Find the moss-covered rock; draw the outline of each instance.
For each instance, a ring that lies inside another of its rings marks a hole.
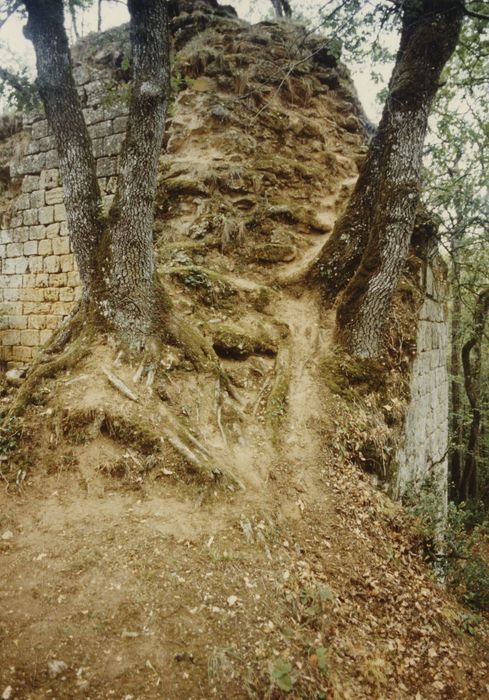
[[[291,244],[273,243],[267,243],[255,246],[252,257],[255,261],[267,263],[288,262],[292,261],[296,256],[297,250],[295,246]]]
[[[244,331],[231,325],[223,324],[214,328],[213,335],[213,346],[216,353],[222,357],[236,359],[245,359],[253,354],[275,355],[277,351],[277,342],[262,328],[258,328],[254,329],[254,333]]]

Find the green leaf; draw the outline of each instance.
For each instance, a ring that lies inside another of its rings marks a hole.
[[[321,646],[315,649],[315,653],[317,657],[319,671],[320,670],[322,674],[327,672],[326,649]]]
[[[290,692],[292,690],[295,680],[291,674],[292,668],[291,664],[280,659],[273,668],[271,676],[278,688],[286,692]]]

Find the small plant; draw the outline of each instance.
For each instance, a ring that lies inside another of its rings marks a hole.
[[[191,269],[183,278],[183,283],[187,286],[193,288],[203,288],[208,292],[212,291],[212,283],[207,275],[203,272],[195,268],[191,268]]]
[[[481,616],[471,613],[467,613],[462,616],[461,623],[461,631],[472,636],[476,636],[477,627],[481,624],[482,620]]]
[[[328,668],[326,657],[326,649],[321,646],[315,648],[315,653],[317,660],[317,666],[319,670],[322,674],[327,674]]]
[[[477,504],[449,504],[446,519],[439,506],[440,498],[432,480],[428,480],[420,490],[408,489],[404,498],[404,505],[415,518],[414,534],[418,537],[426,555],[427,560],[436,565],[450,587],[454,589],[462,601],[471,608],[489,611],[489,564],[484,553],[487,549],[487,521],[481,522],[481,510]]]
[[[272,680],[277,687],[285,692],[291,692],[296,681],[296,676],[292,672],[292,668],[291,664],[281,659],[276,662],[272,669],[271,674]]]
[[[275,418],[284,416],[286,412],[287,405],[286,399],[282,397],[276,397],[272,399],[271,404],[270,415]]]
[[[16,418],[10,418],[2,424],[0,424],[0,456],[6,456],[16,449],[22,433],[21,423]]]

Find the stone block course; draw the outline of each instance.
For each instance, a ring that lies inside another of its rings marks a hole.
[[[433,486],[440,494],[440,515],[444,515],[446,511],[446,503],[448,428],[448,373],[447,369],[448,327],[444,285],[438,281],[432,267],[428,266],[424,282],[425,300],[419,312],[417,340],[417,351],[412,365],[410,391],[411,399],[405,419],[404,443],[397,452],[398,475],[395,496],[401,496],[410,484],[419,489],[428,478],[433,479]]]
[[[61,222],[66,220],[66,212],[64,204],[58,204],[54,206],[54,218],[56,222]]]
[[[47,205],[51,205],[63,203],[64,199],[64,196],[62,187],[57,187],[59,188],[54,188],[50,190],[46,191],[45,200]]]
[[[0,230],[0,300],[2,328],[0,340],[0,359],[9,363],[29,362],[35,354],[36,348],[46,342],[63,317],[70,313],[74,303],[81,295],[80,282],[68,233],[64,196],[53,138],[44,115],[31,116],[24,118],[24,127],[30,131],[30,138],[17,165],[13,164],[12,175],[20,178],[20,191],[14,203],[12,214]],[[83,110],[95,150],[96,166],[105,208],[110,206],[115,192],[119,156],[125,136],[128,106],[123,101],[110,105],[102,104],[108,89],[105,80],[96,69],[78,65],[75,69],[76,80],[87,106]]]
[[[46,206],[39,209],[39,223],[45,225],[53,223],[54,219],[54,206]]]
[[[38,209],[45,205],[45,194],[44,190],[36,190],[31,192],[30,197],[30,207]]]
[[[39,223],[38,209],[28,209],[23,212],[23,223],[25,226],[36,225]]]

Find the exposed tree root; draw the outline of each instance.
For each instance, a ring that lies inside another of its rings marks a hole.
[[[119,391],[126,397],[135,402],[139,401],[139,397],[131,390],[127,386],[123,381],[111,372],[104,367],[102,367],[102,371],[108,379],[109,383],[113,386]]]
[[[60,372],[73,368],[84,356],[88,354],[91,342],[91,331],[83,332],[86,316],[84,312],[79,310],[56,332],[47,346],[40,352],[38,357],[29,370],[26,380],[17,393],[7,413],[6,419],[21,415],[24,411],[30,399],[42,380],[53,377]],[[68,348],[59,356],[51,359],[53,354],[61,351],[69,343]]]
[[[291,349],[289,344],[284,344],[281,348],[277,356],[275,366],[275,378],[267,402],[267,410],[268,416],[273,432],[273,438],[274,442],[278,442],[278,430],[287,411],[288,398],[289,394],[291,367],[290,369],[291,353]]]
[[[185,355],[199,372],[218,372],[218,359],[211,344],[199,330],[193,326],[187,321],[180,317],[174,317],[167,322],[165,332],[169,341],[182,349]]]

